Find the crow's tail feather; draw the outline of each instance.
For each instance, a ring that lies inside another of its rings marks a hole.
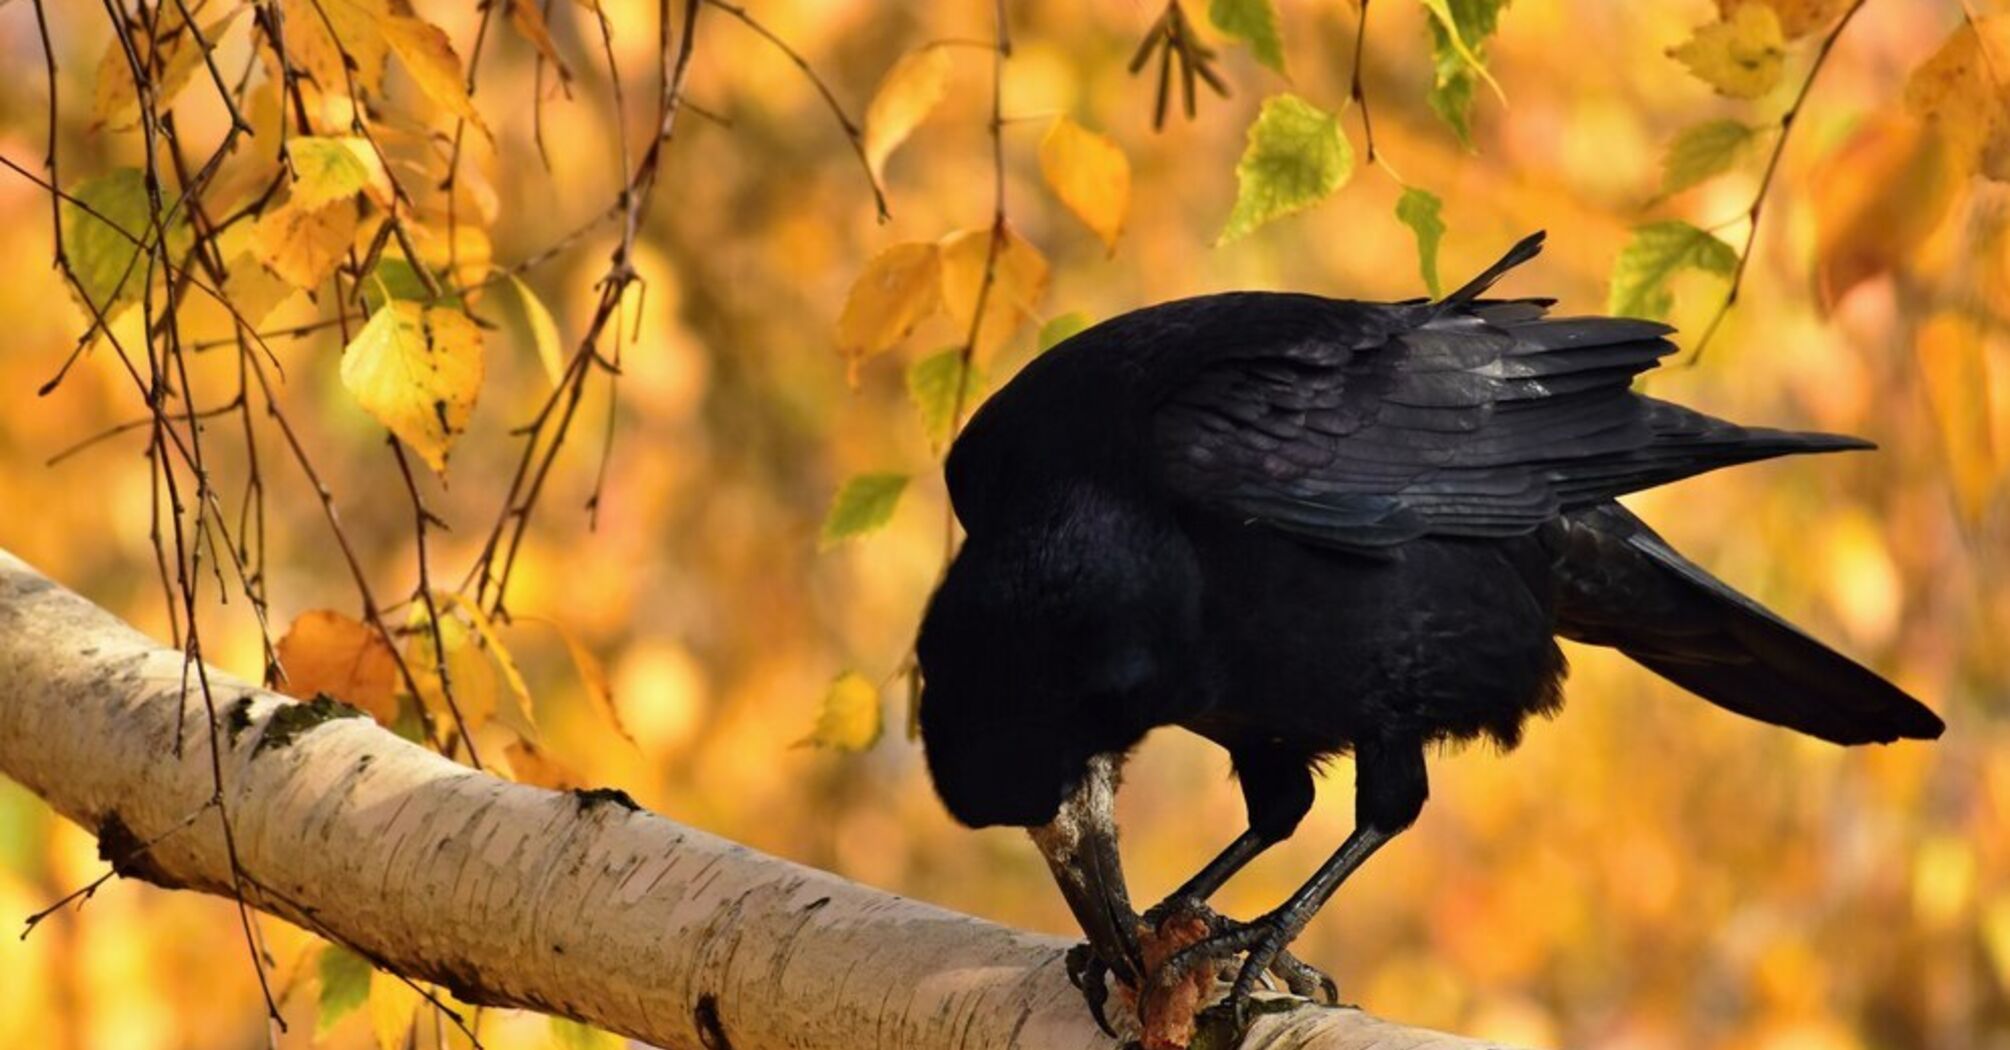
[[[1617,649],[1662,676],[1726,710],[1843,745],[1939,737],[1945,726],[1940,718],[1905,691],[1811,637],[1678,554],[1641,521],[1614,503],[1574,513],[1567,520],[1568,538],[1559,562],[1559,630],[1567,636]]]

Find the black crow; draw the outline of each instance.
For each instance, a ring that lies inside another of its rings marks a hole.
[[[1332,984],[1284,950],[1353,869],[1416,818],[1427,796],[1426,746],[1485,737],[1511,749],[1530,715],[1555,712],[1566,667],[1555,636],[1612,647],[1715,705],[1843,745],[1939,736],[1944,724],[1924,705],[1687,561],[1614,498],[1720,467],[1789,454],[1871,448],[1853,437],[1742,427],[1633,392],[1632,380],[1674,349],[1667,325],[1635,319],[1546,316],[1552,300],[1482,298],[1496,279],[1540,252],[1540,232],[1443,300],[1372,303],[1284,293],[1220,293],[1137,310],[1090,328],[1037,357],[976,412],[946,462],[950,497],[968,538],[931,601],[920,634],[921,732],[935,788],[961,823],[1029,827],[1089,940],[1080,980],[1100,1023],[1105,971],[1139,990],[1242,956],[1228,1002],[1237,1009],[1266,970],[1303,994]],[[1111,803],[1123,757],[1150,729],[1179,725],[1226,748],[1246,799],[1249,828],[1140,923],[1124,889]],[[1335,754],[1352,753],[1357,784],[1356,829],[1307,883],[1274,910],[1246,924],[1214,916],[1204,901],[1259,852],[1291,835],[1314,798],[1313,770]],[[1212,934],[1146,974],[1137,937],[1169,914],[1202,915]]]

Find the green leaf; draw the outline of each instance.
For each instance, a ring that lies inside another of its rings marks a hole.
[[[134,240],[152,243],[151,206],[142,171],[132,168],[120,168],[75,187],[69,194],[83,206],[65,200],[62,208],[64,249],[88,307],[93,304],[109,321],[115,307],[138,301],[148,280],[149,263]],[[191,241],[185,218],[179,216],[168,228],[168,244],[171,258],[184,255]],[[163,192],[163,207],[171,206],[173,200]]]
[[[553,1042],[561,1050],[624,1050],[627,1042],[619,1037],[566,1018],[550,1017],[550,1029]]]
[[[419,273],[407,259],[387,253],[381,256],[377,264],[363,282],[363,297],[366,308],[374,313],[388,301],[426,302],[429,293]],[[446,283],[440,281],[436,273],[436,283],[441,283],[443,294],[435,305],[459,309],[462,305],[461,296],[446,291]]]
[[[906,371],[906,385],[909,396],[921,414],[924,429],[932,443],[939,446],[951,439],[955,415],[958,379],[962,380],[962,410],[966,418],[977,402],[984,381],[974,361],[965,367],[960,349],[949,348],[912,363]]]
[[[1353,149],[1333,116],[1288,92],[1268,98],[1248,132],[1246,149],[1237,166],[1238,196],[1217,244],[1231,242],[1278,218],[1305,209],[1337,190],[1351,176],[1354,163]]]
[[[321,951],[318,962],[318,970],[320,981],[319,1012],[316,1026],[317,1034],[324,1034],[345,1016],[364,1004],[369,998],[373,968],[370,962],[347,948],[336,944],[328,944]]]
[[[1210,0],[1209,19],[1222,33],[1245,41],[1258,61],[1280,74],[1285,74],[1285,62],[1277,12],[1272,0]]]
[[[1432,108],[1456,133],[1463,147],[1473,149],[1470,120],[1472,103],[1479,83],[1484,79],[1499,96],[1502,91],[1484,67],[1485,41],[1495,33],[1500,13],[1509,0],[1420,0],[1433,16],[1427,22],[1433,45],[1434,83],[1426,98]]]
[[[1043,324],[1037,333],[1037,351],[1042,353],[1089,327],[1089,318],[1080,311],[1071,311],[1053,317]]]
[[[1413,187],[1407,187],[1396,205],[1396,217],[1413,231],[1417,239],[1420,273],[1430,294],[1434,299],[1442,294],[1437,264],[1439,247],[1446,228],[1440,216],[1442,203],[1437,196],[1427,191]]]
[[[1757,133],[1755,129],[1737,120],[1721,119],[1694,125],[1680,132],[1670,146],[1663,163],[1663,194],[1671,195],[1698,184],[1729,169]]]
[[[1738,258],[1734,249],[1717,237],[1684,221],[1672,220],[1639,227],[1615,263],[1607,311],[1618,316],[1663,319],[1672,307],[1672,294],[1666,286],[1676,274],[1688,268],[1727,277],[1735,270]]]
[[[849,752],[865,751],[878,741],[883,731],[883,717],[879,689],[872,682],[856,672],[847,672],[832,681],[822,701],[816,721],[810,733],[793,746],[800,747],[814,746]]]
[[[909,480],[908,475],[892,472],[860,474],[847,481],[837,494],[822,526],[820,547],[828,548],[849,539],[875,531],[889,521]]]

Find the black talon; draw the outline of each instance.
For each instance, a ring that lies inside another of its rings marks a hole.
[[[1113,1038],[1118,1038],[1119,1034],[1108,1021],[1105,1010],[1109,995],[1106,983],[1109,967],[1096,955],[1088,943],[1080,943],[1069,949],[1064,958],[1068,979],[1082,994],[1095,1022],[1103,1032]]]

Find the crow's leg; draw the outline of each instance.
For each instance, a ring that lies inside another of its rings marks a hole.
[[[1352,872],[1379,848],[1414,821],[1429,793],[1421,742],[1381,740],[1357,746],[1357,827],[1335,854],[1303,886],[1275,910],[1258,919],[1185,948],[1163,965],[1153,979],[1168,984],[1182,980],[1197,967],[1217,964],[1241,953],[1247,953],[1226,1003],[1241,1022],[1246,1000],[1260,974],[1264,973]]]
[[[1138,939],[1140,920],[1130,903],[1118,849],[1114,810],[1121,758],[1110,754],[1093,757],[1082,783],[1064,801],[1052,822],[1029,830],[1069,906],[1089,940],[1085,948],[1069,952],[1068,971],[1101,1028],[1114,1035],[1103,1013],[1108,994],[1104,976],[1109,975],[1136,989],[1144,972],[1142,951]]]
[[[1243,925],[1216,914],[1206,902],[1226,881],[1269,848],[1291,836],[1312,804],[1314,792],[1310,761],[1302,754],[1260,745],[1230,749],[1245,798],[1250,827],[1168,897],[1144,913],[1143,922],[1155,930],[1172,915],[1194,916],[1206,922],[1212,935],[1228,934]],[[1309,998],[1323,992],[1330,1001],[1337,1002],[1337,988],[1328,976],[1281,950],[1268,968],[1294,994]]]

